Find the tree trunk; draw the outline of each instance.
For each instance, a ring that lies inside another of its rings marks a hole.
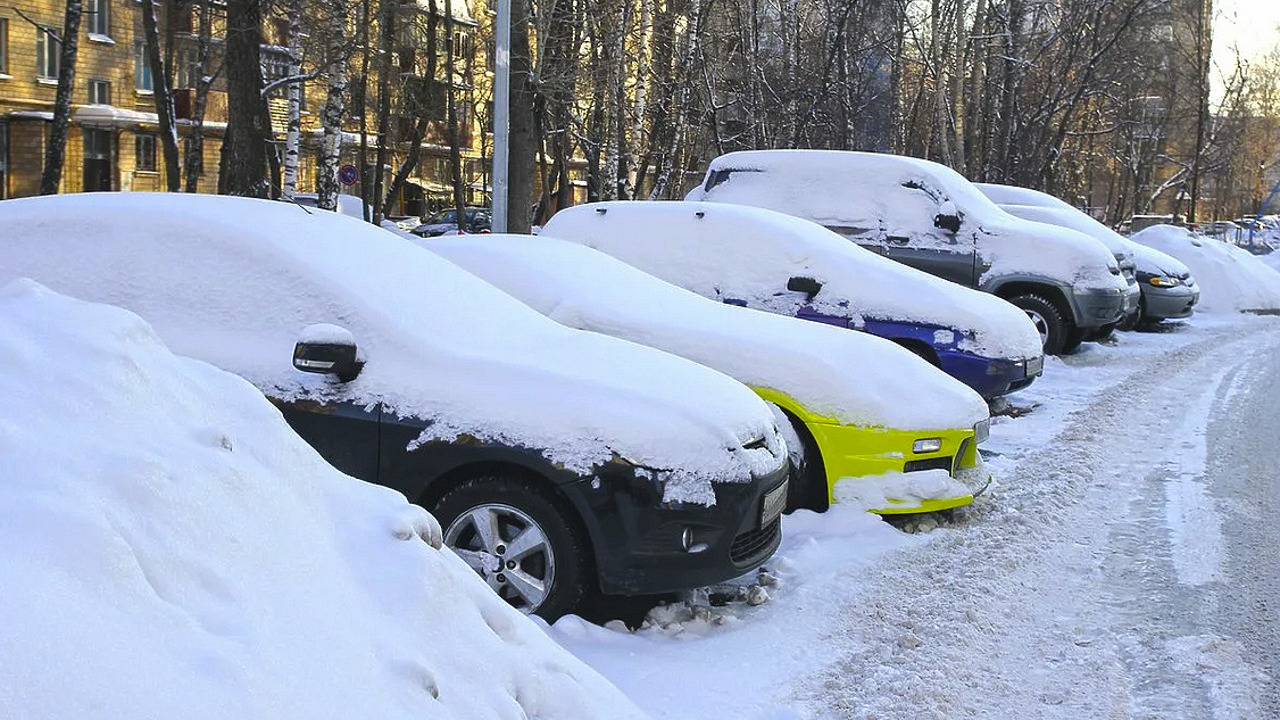
[[[166,185],[168,191],[177,192],[181,190],[178,141],[170,74],[162,55],[155,9],[155,0],[142,0],[141,5],[147,60],[152,76],[154,106],[156,110],[163,153]]]
[[[458,230],[464,230],[466,223],[459,136],[455,82],[455,51],[453,39],[454,26],[452,12],[452,0],[445,0],[445,14],[446,90],[446,103],[448,134],[450,149],[450,171],[453,203]]]
[[[64,162],[69,125],[78,47],[78,33],[82,12],[82,0],[67,0],[59,56],[59,72],[53,119],[51,125],[40,182],[39,193],[43,195],[56,194],[59,189]],[[55,40],[51,36],[46,38],[46,43]],[[48,32],[41,27],[37,32]]]
[[[337,175],[341,155],[342,139],[342,125],[345,109],[345,96],[348,84],[347,67],[347,49],[345,39],[348,9],[347,0],[331,0],[328,10],[330,14],[328,18],[325,78],[327,86],[326,100],[321,114],[322,132],[320,165],[317,181],[317,207],[336,212],[339,187]],[[362,128],[365,114],[362,109]]]
[[[297,191],[297,180],[301,140],[300,129],[301,99],[303,85],[301,81],[288,84],[287,90],[288,118],[283,166],[282,197],[292,200]],[[288,44],[290,59],[290,76],[300,76],[302,72],[302,50],[301,46],[302,24],[302,0],[290,0],[288,7]]]
[[[508,230],[513,233],[527,233],[531,231],[530,213],[533,185],[533,177],[538,141],[534,125],[532,74],[532,64],[528,29],[530,8],[527,0],[513,0],[511,24],[511,59],[508,204],[509,211]]]
[[[222,194],[267,198],[270,194],[269,166],[267,156],[267,145],[270,137],[265,100],[262,95],[263,81],[260,58],[262,8],[259,0],[226,0],[227,26],[224,63],[227,83],[228,124],[222,150],[219,189]]]

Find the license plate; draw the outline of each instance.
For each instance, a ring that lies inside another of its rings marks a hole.
[[[767,525],[780,515],[784,510],[786,505],[789,480],[784,482],[776,488],[765,495],[761,517],[761,526]]]
[[[1042,356],[1036,358],[1028,359],[1026,363],[1026,371],[1027,377],[1031,377],[1036,376],[1042,373],[1044,360]]]

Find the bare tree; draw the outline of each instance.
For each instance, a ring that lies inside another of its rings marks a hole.
[[[71,109],[71,100],[73,92],[78,48],[78,33],[82,12],[82,0],[67,0],[62,33],[60,37],[47,28],[37,25],[37,32],[43,33],[47,42],[59,42],[59,71],[53,117],[46,146],[44,165],[40,180],[39,193],[45,195],[57,193],[61,182]]]

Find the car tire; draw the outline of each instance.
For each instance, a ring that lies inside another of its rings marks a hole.
[[[801,442],[803,460],[799,467],[793,464],[789,479],[788,497],[786,511],[790,512],[797,509],[807,509],[819,512],[825,512],[830,506],[830,494],[824,462],[816,442],[805,424],[787,410],[783,411]]]
[[[1046,355],[1057,355],[1062,354],[1072,332],[1057,307],[1047,299],[1037,294],[1025,294],[1011,297],[1007,301],[1023,310],[1035,325],[1042,338],[1043,350]]]
[[[1065,355],[1075,353],[1087,337],[1087,332],[1076,329],[1070,332],[1063,344],[1059,354]],[[1091,338],[1095,340],[1101,339],[1110,334],[1109,332],[1105,335],[1100,334],[1100,337]]]
[[[569,504],[547,487],[515,476],[486,474],[471,478],[446,491],[432,511],[444,530],[444,541],[506,601],[520,611],[539,615],[550,623],[575,608],[585,592],[592,565],[590,547],[576,515]]]

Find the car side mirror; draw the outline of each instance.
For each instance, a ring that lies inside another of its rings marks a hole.
[[[947,232],[953,234],[958,232],[961,226],[961,218],[955,214],[940,214],[934,217],[934,226]]]
[[[811,299],[818,294],[823,286],[823,284],[812,277],[802,276],[793,276],[788,281],[787,286],[787,290],[795,292],[801,292],[806,294],[808,299]]]
[[[293,366],[299,371],[334,375],[340,382],[348,382],[355,379],[360,373],[364,365],[353,337],[349,331],[336,325],[326,324],[315,324],[303,330],[302,336],[296,344],[293,354]]]

